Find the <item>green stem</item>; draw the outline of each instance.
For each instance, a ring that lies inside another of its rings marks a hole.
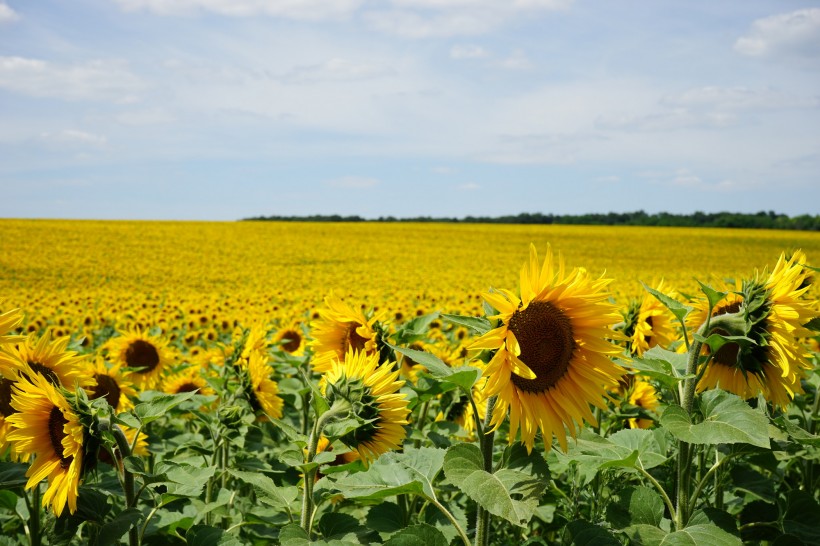
[[[120,464],[123,474],[123,487],[126,499],[126,509],[136,507],[136,498],[134,490],[134,475],[125,467],[124,460],[131,455],[131,447],[128,440],[120,427],[114,424],[110,429],[115,439],[123,461]],[[140,543],[140,539],[136,525],[132,525],[129,529],[129,546],[138,546]]]
[[[437,499],[433,498],[427,499],[442,512],[448,519],[456,529],[465,546],[470,546],[470,542],[465,532],[454,517]]]
[[[30,537],[32,546],[40,546],[42,542],[41,527],[41,517],[40,483],[38,482],[32,490],[32,496],[31,505],[29,509],[30,515]]]
[[[650,474],[642,466],[636,467],[642,475],[649,480],[659,493],[662,497],[670,514],[670,516],[674,516],[675,512],[675,507],[667,493],[660,483]]]
[[[314,509],[313,500],[313,483],[315,479],[316,471],[314,467],[304,473],[303,478],[303,496],[302,511],[300,521],[301,526],[310,538],[310,525],[312,521],[313,509]],[[320,435],[318,419],[315,423],[309,439],[306,463],[311,464],[315,457]]]
[[[680,530],[684,528],[688,519],[687,509],[689,504],[689,489],[688,470],[691,456],[689,443],[680,441],[677,465],[677,488],[676,499],[677,503],[674,515],[675,529]],[[694,403],[694,394],[696,383],[694,376],[697,370],[697,366],[703,343],[693,339],[689,349],[686,374],[687,377],[684,382],[683,392],[681,396],[681,407],[686,411],[687,415],[691,415]]]
[[[480,448],[482,453],[484,470],[489,473],[492,473],[492,466],[494,435],[494,431],[490,429],[493,410],[496,402],[497,396],[493,396],[488,399],[486,412],[483,427],[484,433],[479,440]],[[491,514],[479,505],[477,510],[475,546],[488,546]]]
[[[717,496],[718,486],[718,478],[717,471],[736,455],[730,454],[721,459],[720,458],[720,453],[716,448],[716,462],[709,469],[699,482],[691,498],[691,502],[688,509],[690,513],[694,511],[697,502],[703,489],[709,481],[712,476],[715,475],[715,490]]]
[[[818,416],[820,412],[820,387],[815,390],[815,397],[807,427],[808,432],[813,435],[815,433]],[[814,468],[815,464],[813,460],[807,458],[805,462],[805,476],[804,489],[807,491],[814,491],[813,487],[814,477]]]

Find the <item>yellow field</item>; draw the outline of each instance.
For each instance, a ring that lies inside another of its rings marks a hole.
[[[751,274],[755,269],[773,265],[781,251],[802,247],[811,261],[820,255],[820,234],[810,232],[630,227],[409,224],[244,223],[0,220],[0,298],[6,298],[3,307],[18,306],[26,312],[29,330],[52,324],[67,334],[104,324],[120,327],[134,323],[146,326],[183,323],[190,329],[225,330],[261,317],[279,324],[312,314],[331,289],[354,305],[374,306],[391,318],[436,310],[481,315],[480,292],[491,286],[515,288],[531,242],[542,252],[548,243],[563,254],[569,266],[580,266],[615,279],[611,287],[620,304],[640,293],[639,280],[667,279],[667,285],[692,294],[697,290],[694,277],[704,280]]]

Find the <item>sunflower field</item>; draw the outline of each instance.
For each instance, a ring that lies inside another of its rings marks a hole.
[[[820,253],[820,234],[721,229],[433,224],[232,223],[0,220],[0,546],[13,545],[389,545],[393,546],[502,545],[820,545],[820,400],[818,270],[811,263]]]

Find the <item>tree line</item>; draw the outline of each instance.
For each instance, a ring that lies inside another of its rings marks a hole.
[[[244,218],[243,221],[357,222],[418,222],[504,224],[555,224],[600,225],[668,226],[679,227],[713,227],[820,231],[820,215],[800,215],[792,217],[772,211],[762,211],[755,213],[743,213],[723,212],[709,213],[698,211],[691,214],[675,214],[666,212],[650,213],[641,210],[633,212],[619,213],[614,212],[567,215],[536,213],[522,213],[515,215],[495,216],[439,217],[423,216],[398,218],[393,216],[383,216],[368,219],[357,215],[344,216],[338,215],[283,216],[279,215]]]

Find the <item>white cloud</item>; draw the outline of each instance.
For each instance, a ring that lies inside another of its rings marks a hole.
[[[176,120],[175,116],[168,111],[158,108],[148,108],[150,109],[132,110],[128,110],[116,115],[114,119],[123,125],[136,126],[145,126],[165,124]]]
[[[452,47],[450,51],[450,57],[457,60],[466,59],[473,59],[484,58],[488,56],[488,54],[486,50],[480,46],[471,44],[457,44]]]
[[[481,186],[475,183],[469,182],[471,183],[465,183],[458,186],[458,189],[464,191],[473,191],[479,189],[480,189]]]
[[[432,172],[438,174],[452,174],[456,172],[454,168],[446,166],[437,166],[432,168]]]
[[[662,104],[677,107],[705,107],[730,109],[765,108],[769,109],[780,108],[815,108],[820,105],[820,97],[816,96],[806,97],[795,96],[771,89],[756,90],[743,86],[730,87],[705,86],[691,89],[677,95],[673,94],[664,96],[661,100]]]
[[[795,55],[803,57],[817,57],[820,53],[820,8],[808,8],[787,13],[774,15],[754,21],[750,30],[746,35],[739,38],[734,45],[735,51],[745,55],[762,57],[766,56]]]
[[[83,131],[70,129],[67,129],[56,132],[45,132],[40,135],[40,139],[45,142],[50,144],[65,145],[84,145],[96,147],[101,147],[106,145],[108,141],[107,137],[90,133]]]
[[[522,50],[515,50],[510,56],[502,60],[497,63],[499,67],[510,70],[528,70],[534,67],[532,62]]]
[[[380,184],[379,179],[357,176],[345,176],[339,178],[326,181],[326,185],[336,188],[359,189],[371,188]]]
[[[14,22],[19,20],[20,16],[9,6],[4,2],[0,2],[0,24]]]
[[[42,60],[19,57],[0,57],[0,88],[38,97],[51,97],[69,100],[105,100],[120,101],[128,98],[143,87],[141,81],[128,70],[124,62],[96,60],[74,65],[59,65]]]
[[[731,193],[743,188],[734,181],[730,179],[721,179],[714,181],[705,180],[697,174],[686,168],[679,168],[672,172],[649,172],[639,173],[638,175],[651,181],[658,184],[674,186],[698,191],[702,191],[724,193]],[[755,184],[750,181],[745,181],[745,188]]]
[[[279,79],[287,83],[313,83],[333,81],[362,81],[391,74],[393,70],[388,67],[367,63],[360,63],[341,58],[333,58],[319,64],[295,67],[289,72]]]
[[[363,4],[363,0],[116,0],[125,11],[148,11],[161,16],[171,16],[190,15],[199,12],[209,12],[224,16],[237,17],[268,16],[299,20],[320,20],[349,17]]]

